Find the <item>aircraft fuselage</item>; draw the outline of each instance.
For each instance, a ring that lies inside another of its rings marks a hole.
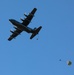
[[[9,21],[19,29],[19,30],[29,32],[27,33],[32,33],[33,31],[33,29],[24,25],[17,21],[13,19],[9,19]]]

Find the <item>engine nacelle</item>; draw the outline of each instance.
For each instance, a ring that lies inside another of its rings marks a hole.
[[[14,33],[14,31],[10,30],[11,33]]]
[[[27,18],[28,14],[27,16],[25,12],[24,14]]]
[[[21,18],[20,19],[21,21],[25,21]]]
[[[13,28],[17,29],[19,28],[15,27]]]
[[[35,26],[34,30],[38,29],[36,28]]]
[[[22,30],[14,26],[15,29],[17,30],[17,29],[22,31]]]
[[[9,31],[12,33],[17,34],[19,33],[11,30]]]

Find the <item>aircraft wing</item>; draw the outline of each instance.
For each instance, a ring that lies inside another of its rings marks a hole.
[[[29,14],[30,15],[23,14],[27,17],[23,20],[21,19],[23,21],[22,24],[26,26],[29,24],[33,17],[37,9],[38,8],[34,8]]]
[[[18,36],[22,31],[18,29],[14,30],[16,31],[10,31],[12,32],[12,36],[11,34],[10,37],[7,39],[10,41],[14,38]]]

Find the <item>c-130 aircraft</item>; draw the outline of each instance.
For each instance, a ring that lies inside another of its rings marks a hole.
[[[9,20],[14,26],[15,30],[13,31],[10,30],[10,32],[13,34],[11,35],[10,36],[8,39],[10,41],[17,36],[23,31],[26,31],[28,33],[32,33],[31,37],[29,38],[31,39],[36,36],[39,32],[41,30],[42,26],[39,26],[37,29],[36,27],[33,29],[29,27],[28,26],[34,16],[35,12],[36,12],[37,8],[34,8],[28,15],[24,14],[26,17],[25,19],[21,19],[22,21],[22,23],[19,22],[13,19],[9,19]]]

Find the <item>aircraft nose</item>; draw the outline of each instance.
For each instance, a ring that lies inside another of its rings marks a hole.
[[[12,20],[13,19],[9,19],[10,23]]]

